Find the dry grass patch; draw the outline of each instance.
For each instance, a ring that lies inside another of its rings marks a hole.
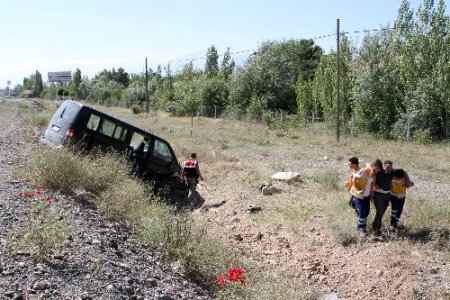
[[[110,220],[127,223],[127,225],[138,226],[141,220],[142,213],[149,201],[150,197],[143,183],[129,178],[122,178],[122,180],[116,182],[104,190],[96,201],[101,210],[104,217]]]
[[[141,237],[144,242],[152,246],[161,247],[167,259],[180,261],[183,273],[190,278],[198,282],[208,283],[209,287],[214,287],[215,283],[215,276],[220,272],[231,266],[241,265],[236,254],[225,246],[222,241],[209,235],[205,228],[197,223],[189,214],[179,214],[175,215],[170,208],[163,204],[158,202],[153,202],[146,207],[142,216],[141,225],[139,232]]]

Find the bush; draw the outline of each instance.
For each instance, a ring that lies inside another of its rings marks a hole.
[[[139,114],[145,111],[143,109],[141,106],[137,105],[133,105],[132,108],[132,112],[135,114]]]
[[[124,180],[128,175],[126,160],[118,154],[112,153],[107,154],[94,152],[89,155],[83,156],[74,153],[67,148],[57,149],[49,148],[45,146],[38,145],[32,149],[29,161],[27,167],[20,170],[19,175],[39,186],[45,186],[54,190],[59,190],[69,194],[74,194],[76,190],[86,190],[98,195],[109,188]]]
[[[121,181],[128,176],[127,162],[126,158],[118,153],[110,153],[106,154],[101,152],[91,152],[90,154],[82,157],[80,157],[80,163],[83,167],[85,175],[82,181],[81,186],[82,188],[91,192],[99,196],[104,191],[110,187]]]
[[[85,171],[81,162],[81,157],[71,153],[66,149],[53,149],[42,146],[37,146],[31,150],[32,152],[26,167],[20,169],[19,173],[29,181],[32,182],[38,186],[43,186],[55,190],[59,190],[66,193],[73,194],[76,189],[82,186],[83,179],[86,176]]]

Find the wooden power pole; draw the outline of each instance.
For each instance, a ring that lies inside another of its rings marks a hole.
[[[337,40],[336,57],[336,136],[337,142],[340,142],[340,21],[341,20],[337,19],[337,35],[336,42]]]
[[[148,115],[149,111],[149,99],[148,82],[148,71],[147,58],[145,58],[145,75],[146,87],[145,91],[146,95],[146,112]]]

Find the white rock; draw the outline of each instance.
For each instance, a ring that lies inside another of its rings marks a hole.
[[[299,173],[295,172],[279,172],[271,176],[272,179],[283,181],[294,181],[298,179],[300,175]]]

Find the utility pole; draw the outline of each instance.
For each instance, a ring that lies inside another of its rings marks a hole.
[[[337,19],[337,37],[336,42],[337,40],[336,61],[336,136],[337,142],[340,142],[340,21],[341,20]]]
[[[148,115],[149,111],[149,99],[148,82],[148,73],[147,56],[145,59],[145,73],[146,89],[145,88],[146,96],[146,112]]]

